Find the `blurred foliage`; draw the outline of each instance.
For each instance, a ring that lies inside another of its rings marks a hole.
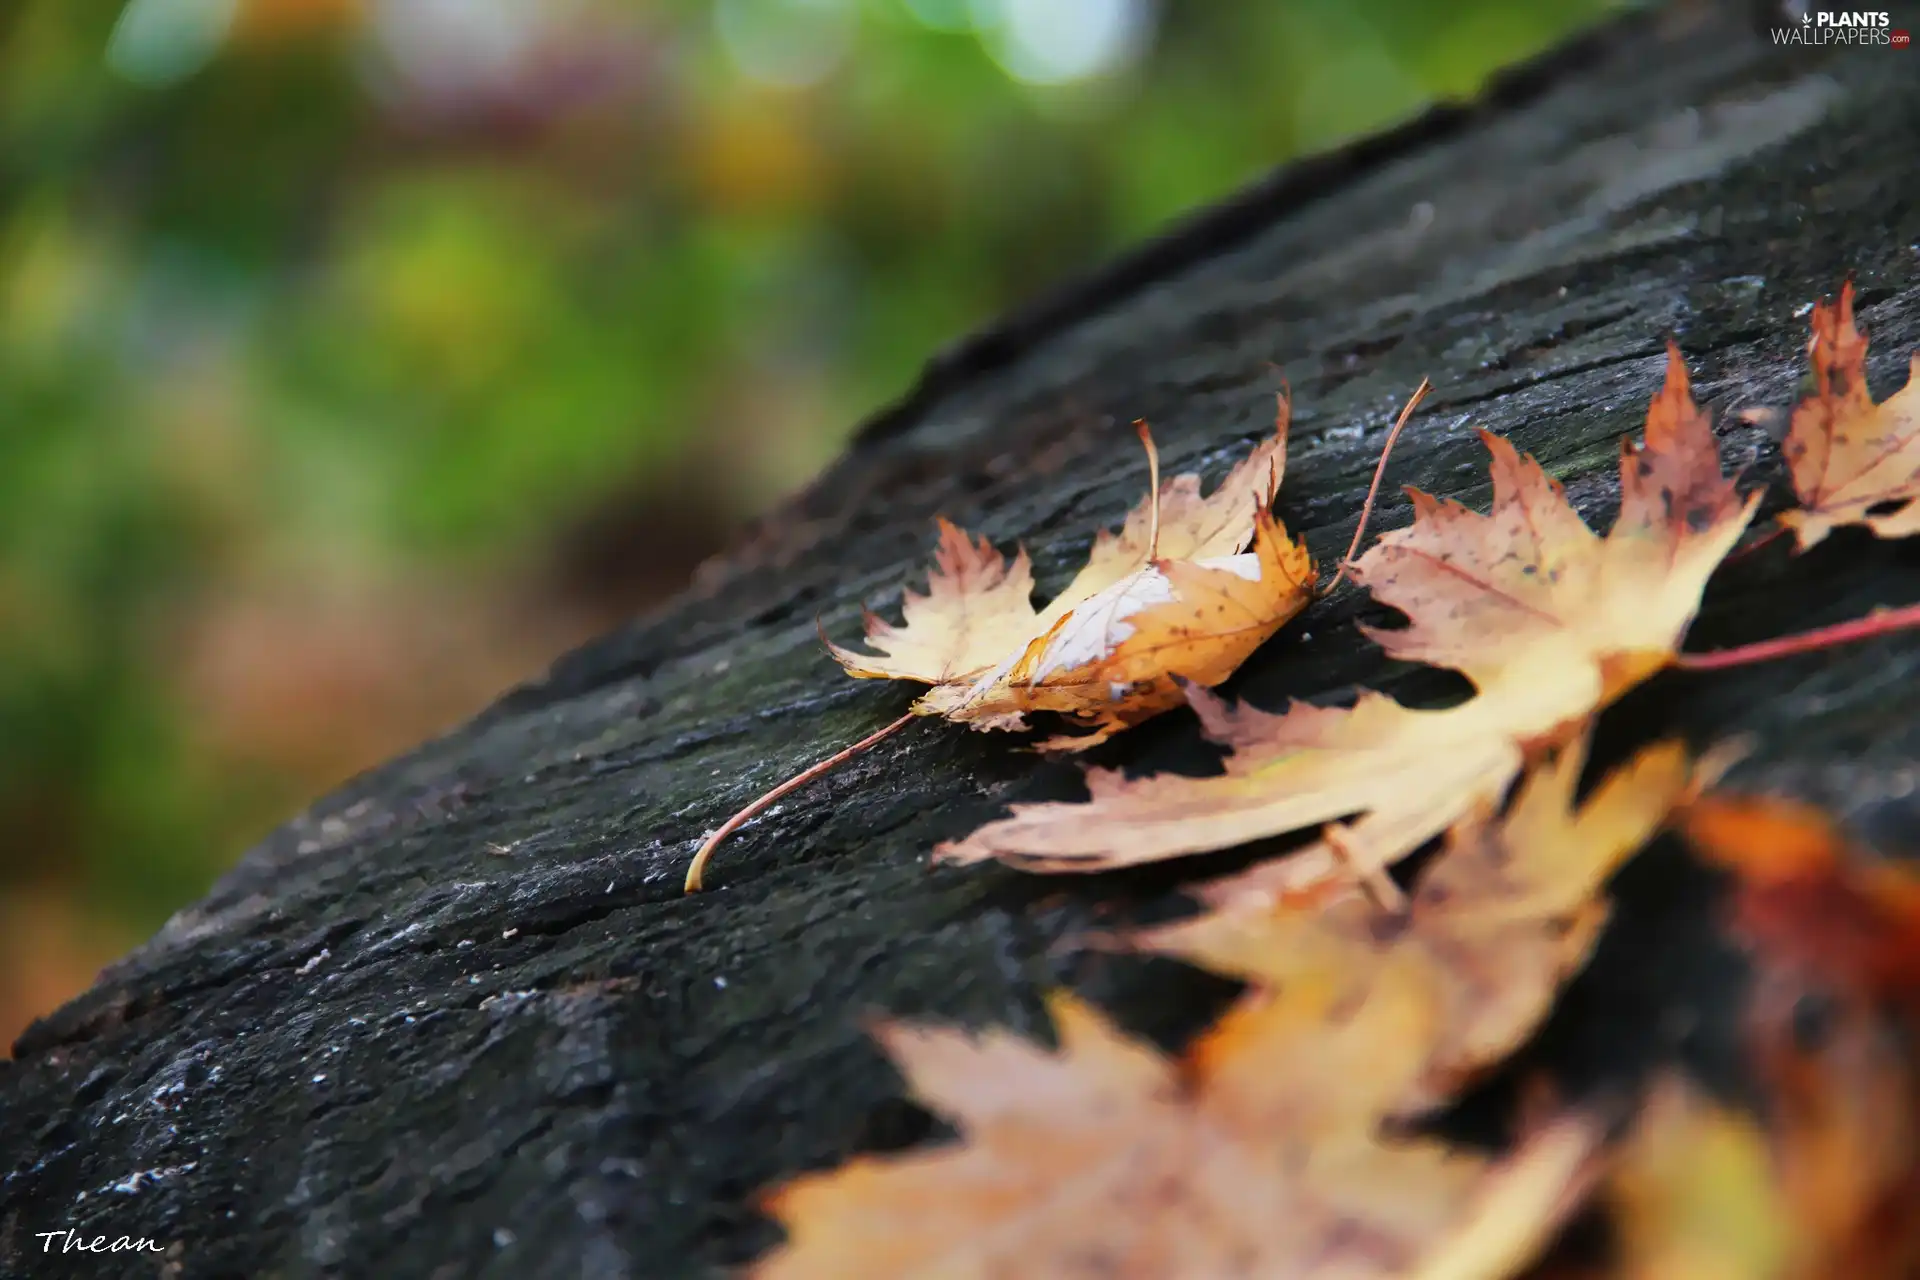
[[[88,970],[197,894],[249,841],[318,790],[465,714],[557,651],[674,587],[737,519],[805,480],[861,416],[904,389],[927,354],[1010,303],[1290,157],[1474,89],[1486,73],[1599,15],[1605,0],[1287,0],[678,0],[14,0],[0,12],[0,1050],[25,1016],[89,980]]]

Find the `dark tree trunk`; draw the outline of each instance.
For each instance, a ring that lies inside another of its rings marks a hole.
[[[1438,388],[1395,455],[1392,478],[1484,505],[1483,426],[1536,453],[1596,523],[1610,518],[1616,439],[1639,428],[1673,334],[1718,416],[1724,454],[1781,497],[1777,449],[1730,409],[1788,403],[1804,370],[1805,303],[1853,275],[1883,396],[1920,340],[1920,53],[1772,48],[1743,12],[1687,8],[1627,20],[1501,82],[1487,98],[1298,166],[937,361],[908,400],[868,425],[837,465],[666,608],[574,654],[464,728],[361,778],[284,828],[83,997],[29,1029],[0,1068],[0,1270],[9,1275],[614,1277],[693,1274],[750,1258],[779,1237],[751,1205],[764,1183],[934,1132],[860,1028],[872,1011],[1045,1031],[1040,993],[1070,983],[1140,1032],[1173,1042],[1219,1006],[1223,985],[1170,964],[1086,953],[1068,942],[1111,913],[1162,910],[1193,867],[1087,879],[927,866],[927,851],[1027,797],[1073,795],[1074,768],[1020,752],[1012,739],[923,722],[744,829],[715,861],[712,893],[682,897],[682,871],[700,835],[765,786],[900,714],[912,689],[844,678],[819,647],[813,620],[850,639],[863,601],[885,610],[923,573],[935,513],[1033,551],[1044,594],[1144,490],[1131,418],[1152,420],[1169,468],[1220,472],[1268,427],[1281,373],[1299,404],[1279,511],[1327,564],[1344,549],[1385,425],[1423,374]],[[1897,844],[1916,831],[1920,642],[1898,637],[1754,669],[1656,679],[1602,722],[1602,757],[1656,734],[1758,735],[1733,784],[1780,789],[1835,808],[1864,837]],[[1620,1089],[1676,1055],[1712,1082],[1738,1082],[1739,959],[1712,934],[1713,882],[1659,846],[1629,868],[1607,942],[1530,1055],[1574,1089]],[[1775,543],[1717,576],[1690,648],[1757,639],[1920,599],[1920,547],[1845,535],[1800,558]],[[1450,694],[1446,680],[1384,663],[1353,623],[1387,614],[1349,590],[1314,608],[1257,655],[1226,692],[1269,706],[1374,686],[1411,700]],[[1121,737],[1100,756],[1131,768],[1204,768],[1212,757],[1183,710]],[[44,1254],[41,1232],[149,1237],[166,1255]],[[1377,527],[1406,522],[1396,496]]]

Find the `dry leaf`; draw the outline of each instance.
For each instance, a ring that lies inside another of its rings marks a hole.
[[[1620,1280],[1785,1280],[1792,1275],[1797,1245],[1786,1199],[1774,1182],[1768,1139],[1754,1119],[1715,1104],[1676,1077],[1663,1080],[1653,1091],[1607,1181],[1605,1197],[1610,1206],[1618,1256],[1610,1274]]]
[[[1914,1161],[1915,1105],[1913,1068],[1867,1009],[1855,1003],[1841,1008],[1825,1028],[1822,1048],[1801,1049],[1776,991],[1772,1010],[1754,1021],[1763,1120],[1711,1103],[1677,1079],[1665,1080],[1653,1093],[1605,1186],[1619,1255],[1611,1275],[1626,1280],[1908,1280],[1920,1269],[1920,1239],[1912,1211],[1920,1196]]]
[[[1868,340],[1854,325],[1852,283],[1846,283],[1837,308],[1820,301],[1813,310],[1810,350],[1815,393],[1795,408],[1783,448],[1802,509],[1781,514],[1779,521],[1795,531],[1802,551],[1822,540],[1836,527],[1862,523],[1880,537],[1895,538],[1920,533],[1920,433],[1920,351],[1913,354],[1907,386],[1877,406],[1871,399],[1864,371]]]
[[[1795,994],[1776,972],[1763,981],[1761,997],[1749,1014],[1762,1112],[1759,1119],[1707,1102],[1677,1079],[1665,1081],[1653,1093],[1605,1186],[1619,1255],[1612,1275],[1631,1280],[1907,1280],[1920,1272],[1920,1164],[1916,1164],[1917,1111],[1913,1065],[1883,1021],[1858,1000],[1826,1008],[1815,1045],[1793,1027]]]
[[[923,1102],[954,1121],[964,1145],[928,1153],[859,1159],[839,1171],[802,1177],[770,1199],[791,1240],[758,1274],[769,1277],[855,1276],[1378,1277],[1477,1280],[1513,1275],[1536,1256],[1586,1189],[1601,1134],[1594,1122],[1566,1114],[1539,1127],[1505,1160],[1493,1161],[1426,1138],[1388,1139],[1382,1122],[1433,1102],[1517,1045],[1543,1018],[1561,981],[1584,962],[1606,911],[1596,900],[1606,879],[1693,789],[1693,770],[1677,745],[1650,746],[1574,806],[1585,743],[1576,741],[1529,778],[1502,819],[1482,811],[1460,827],[1420,878],[1403,919],[1391,920],[1356,892],[1321,891],[1311,904],[1213,914],[1141,935],[1147,945],[1256,984],[1178,1060],[1126,1040],[1095,1012],[1064,996],[1053,1005],[1062,1048],[1053,1055],[1001,1031],[979,1036],[887,1025],[878,1033]]]
[[[923,1102],[954,1121],[964,1145],[923,1153],[857,1159],[841,1170],[801,1177],[769,1197],[790,1241],[754,1273],[765,1278],[1106,1276],[1117,1279],[1420,1276],[1434,1279],[1507,1274],[1539,1249],[1583,1186],[1599,1136],[1594,1125],[1569,1116],[1539,1128],[1504,1160],[1490,1160],[1425,1139],[1386,1141],[1376,1134],[1378,1111],[1401,1087],[1393,1069],[1429,1031],[1433,1010],[1421,990],[1383,986],[1357,1007],[1331,1001],[1332,983],[1306,983],[1272,1006],[1262,1049],[1286,1047],[1276,1058],[1203,1047],[1181,1062],[1121,1036],[1100,1014],[1064,996],[1051,1004],[1062,1047],[1054,1054],[998,1030],[980,1036],[888,1024],[877,1033]]]
[[[1831,818],[1795,801],[1714,794],[1686,804],[1681,828],[1705,859],[1734,873],[1735,925],[1751,954],[1756,981],[1745,1020],[1759,1114],[1750,1115],[1710,1102],[1676,1077],[1654,1089],[1604,1184],[1616,1255],[1607,1275],[1632,1280],[1910,1280],[1920,1265],[1920,1072],[1920,876],[1848,847]]]
[[[1920,1022],[1920,877],[1910,868],[1849,847],[1841,831],[1824,812],[1796,801],[1773,797],[1748,797],[1712,794],[1687,808],[1682,828],[1693,846],[1706,860],[1733,871],[1737,877],[1736,927],[1775,964],[1794,964],[1830,986],[1880,1000],[1905,1001]]]
[[[1566,979],[1585,964],[1608,914],[1601,890],[1614,871],[1652,836],[1693,784],[1689,760],[1677,743],[1651,746],[1609,776],[1576,811],[1572,803],[1585,757],[1584,742],[1576,742],[1527,778],[1503,818],[1483,807],[1452,830],[1444,847],[1420,874],[1403,913],[1391,915],[1349,885],[1275,904],[1253,903],[1232,892],[1212,894],[1222,909],[1138,935],[1143,945],[1244,980],[1283,987],[1305,968],[1341,972],[1355,992],[1365,991],[1387,969],[1411,963],[1430,978],[1440,1015],[1425,1065],[1399,1107],[1417,1110],[1452,1094],[1475,1073],[1506,1056],[1538,1027]]]
[[[1771,974],[1772,999],[1760,1008],[1753,1024],[1754,1056],[1764,1095],[1777,1178],[1801,1242],[1800,1264],[1792,1274],[1805,1280],[1910,1280],[1920,1273],[1920,1079],[1911,1056],[1919,1026],[1894,1027],[1869,1003],[1856,997],[1810,1000],[1796,981]],[[1818,1032],[1810,1037],[1795,1012],[1818,1009]]]
[[[1014,814],[938,851],[946,860],[966,862],[996,857],[1040,871],[1095,871],[1221,848],[1359,815],[1352,824],[1294,857],[1258,868],[1240,883],[1248,894],[1276,895],[1324,880],[1346,859],[1366,872],[1389,864],[1503,792],[1532,749],[1567,739],[1594,711],[1672,660],[1709,575],[1743,532],[1754,506],[1723,476],[1708,416],[1693,403],[1680,353],[1670,346],[1666,383],[1649,408],[1643,447],[1623,440],[1621,512],[1604,540],[1584,525],[1557,483],[1504,440],[1483,434],[1492,457],[1494,501],[1488,516],[1414,491],[1415,523],[1381,537],[1354,570],[1378,598],[1409,615],[1406,630],[1371,633],[1390,656],[1461,670],[1477,686],[1477,696],[1448,710],[1415,710],[1368,692],[1350,709],[1297,707],[1279,716],[1190,693],[1208,736],[1232,749],[1224,776],[1201,779],[1163,775],[1133,781],[1092,770],[1089,802],[1013,806]]]
[[[1920,1270],[1920,1075],[1913,1056],[1920,1051],[1920,878],[1910,868],[1849,848],[1831,818],[1804,805],[1781,799],[1710,796],[1689,806],[1683,829],[1699,853],[1736,875],[1735,925],[1753,955],[1758,991],[1749,1020],[1754,1062],[1765,1099],[1775,1175],[1799,1242],[1793,1277],[1903,1280]]]
[[[906,593],[900,626],[866,614],[868,654],[829,644],[833,656],[855,677],[915,680],[934,686],[914,705],[919,714],[937,714],[979,729],[1023,729],[1029,711],[1056,711],[1094,731],[1051,739],[1044,746],[1080,750],[1181,701],[1175,676],[1204,685],[1218,683],[1311,599],[1314,583],[1310,557],[1268,511],[1284,465],[1289,405],[1281,397],[1275,435],[1240,463],[1212,495],[1202,498],[1198,475],[1175,476],[1130,514],[1119,534],[1100,533],[1085,567],[1044,610],[1033,609],[1031,570],[1024,548],[1009,562],[983,538],[976,542],[944,520],[927,594]]]

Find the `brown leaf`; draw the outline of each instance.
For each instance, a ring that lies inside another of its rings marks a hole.
[[[1346,861],[1366,872],[1388,865],[1480,806],[1497,801],[1532,750],[1569,738],[1594,711],[1672,660],[1710,573],[1741,535],[1754,508],[1723,475],[1707,415],[1694,405],[1678,350],[1670,348],[1666,384],[1650,405],[1643,446],[1623,441],[1621,514],[1604,540],[1591,532],[1536,463],[1488,434],[1495,494],[1490,515],[1414,492],[1415,523],[1381,538],[1354,570],[1379,599],[1409,614],[1408,629],[1371,633],[1390,656],[1458,669],[1476,684],[1477,696],[1448,710],[1415,710],[1368,692],[1350,710],[1297,707],[1279,716],[1191,695],[1208,736],[1232,749],[1224,776],[1125,778],[1091,772],[1089,802],[1013,806],[1013,814],[937,851],[957,863],[996,858],[1039,871],[1094,871],[1227,847],[1358,815],[1350,826],[1289,859],[1258,867],[1241,882],[1244,890],[1278,896],[1324,880]]]
[[[1837,308],[1820,301],[1813,310],[1810,354],[1816,390],[1794,410],[1783,448],[1802,509],[1780,514],[1779,523],[1794,530],[1802,551],[1822,540],[1836,527],[1861,523],[1881,537],[1895,538],[1920,533],[1920,433],[1920,351],[1912,356],[1907,386],[1877,406],[1872,400],[1864,372],[1868,341],[1854,324],[1852,283],[1845,283]]]

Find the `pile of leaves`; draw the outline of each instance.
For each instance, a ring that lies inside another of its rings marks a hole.
[[[766,1200],[790,1239],[757,1269],[760,1276],[1499,1277],[1910,1277],[1920,1266],[1920,878],[1849,843],[1824,815],[1788,801],[1715,789],[1729,752],[1693,759],[1676,743],[1649,745],[1576,801],[1594,716],[1629,689],[1669,665],[1707,670],[1920,624],[1919,607],[1713,655],[1679,651],[1708,579],[1744,536],[1758,501],[1723,473],[1709,416],[1694,403],[1680,352],[1673,346],[1640,442],[1622,441],[1620,514],[1602,538],[1534,461],[1490,434],[1493,504],[1485,515],[1412,490],[1415,517],[1342,568],[1409,625],[1368,634],[1388,656],[1460,672],[1475,692],[1453,707],[1419,710],[1367,691],[1350,707],[1297,706],[1278,714],[1228,704],[1207,691],[1319,594],[1305,552],[1268,512],[1283,467],[1286,421],[1207,499],[1192,475],[1159,485],[1052,604],[1035,611],[1028,565],[946,526],[926,596],[908,595],[903,625],[868,616],[869,654],[832,649],[852,675],[915,679],[931,686],[914,710],[985,729],[1024,728],[1030,711],[1058,711],[1091,731],[1041,745],[1074,750],[1186,700],[1228,756],[1218,777],[1089,775],[1086,802],[1026,805],[935,852],[950,863],[994,859],[1037,873],[1097,872],[1311,831],[1309,844],[1195,889],[1199,913],[1123,940],[1246,983],[1229,1012],[1176,1056],[1136,1042],[1072,996],[1054,996],[1055,1049],[1007,1035],[881,1023],[876,1034],[919,1100],[958,1129],[958,1145],[854,1162],[792,1181]],[[1757,973],[1744,1019],[1764,1121],[1673,1074],[1637,1100],[1567,1101],[1544,1089],[1526,1101],[1501,1152],[1460,1146],[1421,1124],[1529,1040],[1606,927],[1610,876],[1664,828],[1732,876],[1733,920]],[[1798,504],[1778,520],[1804,550],[1846,524],[1889,538],[1920,532],[1920,376],[1881,405],[1869,397],[1850,288],[1812,313],[1813,390],[1793,411],[1783,447]],[[1603,1248],[1550,1250],[1571,1218],[1599,1216],[1608,1225]],[[1389,871],[1421,849],[1432,850],[1411,878]]]

